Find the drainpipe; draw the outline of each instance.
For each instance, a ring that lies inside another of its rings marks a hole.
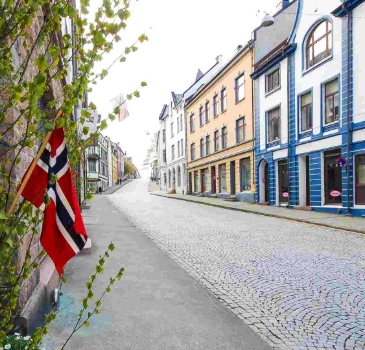
[[[287,208],[291,207],[290,206],[290,200],[291,196],[290,189],[290,142],[290,106],[289,102],[290,96],[290,91],[289,93],[290,87],[289,71],[290,69],[289,60],[289,56],[287,56],[287,66],[288,64],[287,71],[287,147],[288,151],[287,160],[288,182],[288,195],[289,193]]]
[[[347,170],[347,205],[346,216],[353,216],[350,212],[350,178],[349,174],[350,170],[350,41],[351,19],[351,12],[347,10],[348,29],[347,38],[348,47],[347,48],[347,99],[348,97],[347,106]]]
[[[254,81],[255,80],[251,79],[252,91],[252,96],[251,100],[252,104],[252,137],[254,141],[253,151],[252,155],[253,163],[253,170],[252,174],[258,176],[258,172],[256,171],[255,156],[255,147],[256,143],[255,132],[255,116],[254,95]],[[252,43],[252,41],[250,45],[251,53],[251,59],[252,63],[251,65],[252,69],[251,73],[252,73],[254,66],[254,48]],[[255,185],[256,191],[257,193],[259,185],[256,188],[256,179],[254,178],[253,180]],[[256,202],[256,195],[254,195],[254,202]]]

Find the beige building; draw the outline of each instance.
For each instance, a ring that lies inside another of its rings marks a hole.
[[[254,172],[254,131],[252,107],[252,81],[250,77],[252,66],[252,48],[249,42],[245,47],[239,46],[234,57],[209,81],[200,87],[195,94],[187,101],[185,110],[187,130],[188,193],[196,192],[210,194],[217,194],[223,197],[234,193],[239,199],[253,201],[255,189]]]

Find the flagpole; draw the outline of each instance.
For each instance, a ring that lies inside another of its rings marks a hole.
[[[18,189],[16,194],[7,212],[7,218],[9,218],[14,210],[14,209],[19,198],[31,176],[37,164],[37,163],[41,156],[51,136],[53,131],[49,131],[46,136],[39,149],[36,156],[33,160],[27,172],[27,173]],[[63,114],[60,110],[59,110],[55,118],[55,120]]]

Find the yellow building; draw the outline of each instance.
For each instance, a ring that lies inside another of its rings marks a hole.
[[[118,158],[116,150],[112,152],[112,171],[113,185],[116,184],[119,179],[118,166]]]
[[[253,50],[248,43],[245,47],[238,47],[235,55],[211,80],[201,87],[193,97],[187,101],[186,110],[187,140],[189,192],[204,192],[215,193],[223,195],[235,194],[252,199],[255,191],[254,166],[254,125],[252,109],[252,81],[250,77],[253,59]]]

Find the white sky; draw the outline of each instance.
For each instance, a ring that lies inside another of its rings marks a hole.
[[[251,37],[251,33],[260,23],[265,11],[274,13],[279,0],[258,0],[254,1],[244,0],[140,0],[131,6],[132,17],[128,20],[126,29],[122,34],[123,41],[119,42],[111,54],[105,58],[100,67],[105,68],[116,56],[124,51],[125,46],[133,44],[141,33],[146,32],[150,40],[142,44],[137,52],[129,54],[125,63],[117,63],[105,79],[94,86],[89,99],[98,106],[98,112],[105,116],[112,110],[111,99],[121,93],[129,93],[135,90],[143,80],[149,85],[142,89],[140,99],[135,98],[128,102],[130,116],[122,122],[114,121],[104,133],[112,138],[113,142],[119,142],[122,148],[140,170],[153,134],[159,127],[158,118],[163,105],[169,102],[169,92],[183,93],[194,81],[198,68],[204,72],[215,63],[215,57],[222,53],[224,62],[230,58],[239,44],[244,45]],[[148,129],[150,136],[145,135]]]

